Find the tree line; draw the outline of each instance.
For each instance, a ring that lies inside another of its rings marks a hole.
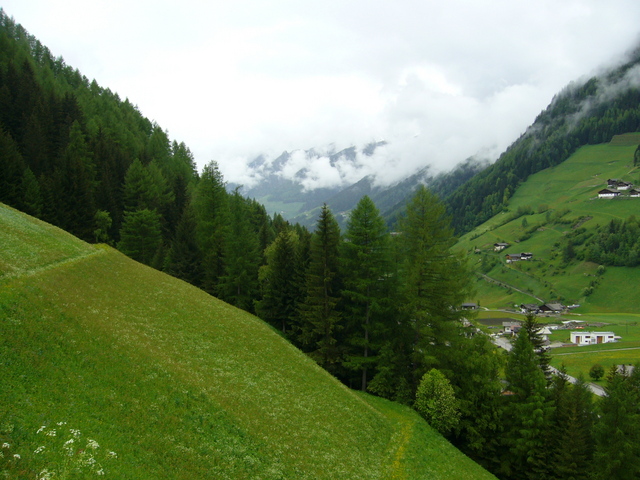
[[[537,344],[534,325],[523,331],[508,358],[468,321],[459,306],[472,295],[471,277],[463,256],[452,251],[455,237],[445,206],[424,186],[417,188],[391,233],[373,201],[365,195],[351,213],[344,233],[326,204],[320,211],[313,231],[286,221],[279,215],[269,216],[261,204],[228,190],[215,160],[198,172],[188,146],[169,139],[168,133],[142,116],[136,107],[67,66],[0,11],[0,200],[90,241],[110,243],[134,259],[175,276],[261,318],[346,385],[413,406],[460,449],[502,478],[583,478],[592,464],[599,478],[626,478],[623,471],[637,472],[637,452],[637,376],[610,372],[609,396],[595,407],[583,384],[569,385],[564,378],[546,376],[548,361]],[[628,442],[612,451],[610,438]],[[624,434],[606,429],[623,428]]]

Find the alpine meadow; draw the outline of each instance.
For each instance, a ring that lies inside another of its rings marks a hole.
[[[640,51],[598,76],[573,83],[559,93],[522,136],[492,164],[468,159],[446,174],[427,176],[427,168],[388,188],[375,188],[365,179],[325,199],[317,192],[303,200],[284,192],[298,207],[288,219],[226,182],[215,159],[198,169],[190,148],[144,116],[133,103],[72,68],[0,8],[0,416],[0,478],[233,479],[631,479],[640,476],[640,368],[637,287],[639,276],[640,133],[640,86],[636,80]],[[304,213],[304,225],[290,217]]]

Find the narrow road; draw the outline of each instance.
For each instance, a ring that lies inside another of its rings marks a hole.
[[[480,274],[486,281],[497,284],[497,285],[512,289],[521,293],[529,296],[535,299],[542,304],[546,302],[542,299],[530,293],[522,290],[512,285],[507,284],[498,280],[492,278],[484,274]]]

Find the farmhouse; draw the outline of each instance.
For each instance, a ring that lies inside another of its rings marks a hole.
[[[608,189],[626,190],[630,189],[633,185],[632,183],[617,179],[608,179],[607,182]]]
[[[629,196],[632,197],[640,197],[640,190],[639,190],[635,188],[630,190],[629,191]]]
[[[606,188],[601,190],[598,193],[598,197],[601,198],[614,198],[619,196],[620,192],[619,191],[615,189]]]
[[[537,313],[538,311],[538,306],[535,304],[521,304],[520,306],[521,312],[525,314],[530,313]]]
[[[498,252],[501,251],[510,246],[510,244],[508,243],[500,242],[494,244],[494,251]]]
[[[461,305],[461,309],[464,310],[476,310],[478,307],[476,303],[464,303]]]
[[[558,313],[562,312],[565,308],[562,304],[554,303],[547,303],[542,305],[541,305],[538,310],[543,313]]]
[[[513,321],[506,321],[502,323],[504,333],[513,335],[517,334],[521,327],[521,322]]]
[[[523,260],[523,261],[530,260],[533,256],[533,254],[529,252],[525,252],[527,253],[509,254],[504,255],[506,259],[506,263],[509,263],[518,261]]]
[[[579,345],[589,345],[606,343],[610,343],[615,341],[620,338],[615,336],[614,332],[599,332],[577,331],[572,331],[570,334],[570,342]]]

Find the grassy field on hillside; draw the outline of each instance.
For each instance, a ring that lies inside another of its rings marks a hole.
[[[500,213],[459,240],[457,247],[469,253],[472,262],[478,270],[491,278],[514,288],[506,296],[505,287],[499,288],[495,284],[478,286],[478,299],[483,305],[495,308],[508,308],[522,300],[532,303],[540,303],[513,293],[517,289],[548,302],[559,301],[567,304],[580,303],[582,312],[636,312],[639,306],[634,293],[640,277],[640,268],[609,267],[589,296],[584,296],[585,289],[594,284],[598,265],[574,260],[567,264],[562,260],[563,237],[577,228],[593,229],[598,225],[605,225],[613,218],[623,220],[640,212],[640,198],[598,199],[597,192],[606,186],[607,178],[617,178],[640,184],[640,171],[633,166],[633,156],[636,146],[630,139],[623,137],[610,144],[583,147],[563,163],[530,176],[518,189],[509,201],[508,210]],[[535,254],[532,261],[506,264],[505,254],[528,252]],[[495,242],[508,242],[511,246],[501,252],[493,252]]]
[[[109,478],[161,479],[228,478],[296,479],[343,478],[494,478],[454,448],[409,409],[347,389],[255,317],[226,304],[185,283],[136,263],[109,247],[92,247],[69,238],[66,234],[0,205],[0,233],[11,222],[12,233],[2,236],[2,247],[17,254],[2,255],[5,274],[0,280],[0,363],[3,377],[0,392],[0,443],[3,447],[0,469],[13,478],[33,478],[44,469],[61,476],[80,469],[79,479],[101,470]],[[20,245],[27,235],[34,249]]]

